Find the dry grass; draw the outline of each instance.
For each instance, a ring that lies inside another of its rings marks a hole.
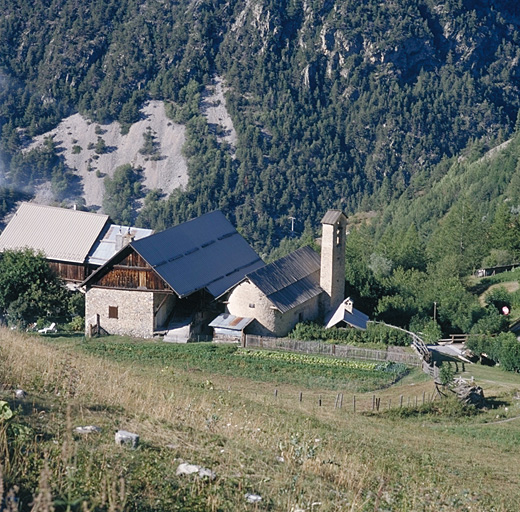
[[[395,417],[382,412],[368,416],[358,411],[371,409],[372,393],[356,396],[357,414],[352,413],[353,395],[345,393],[343,409],[334,408],[335,394],[325,390],[305,391],[302,403],[298,400],[299,388],[293,385],[278,385],[275,398],[272,384],[196,372],[118,364],[80,353],[73,344],[56,346],[10,331],[0,331],[0,382],[7,387],[22,387],[30,393],[24,403],[26,418],[35,431],[44,432],[46,441],[31,449],[48,455],[49,487],[54,496],[85,495],[84,507],[94,510],[134,510],[137,492],[141,510],[246,510],[311,510],[491,510],[508,510],[520,500],[516,460],[520,422],[493,425],[484,423],[519,412],[520,408],[510,401],[517,379],[500,388],[503,406],[480,416],[459,419],[448,416],[427,415]],[[398,385],[380,392],[382,411],[389,400],[396,405],[400,396],[416,396],[419,403],[434,390],[431,383],[422,377],[410,376]],[[215,470],[218,479],[213,483],[175,476],[175,468],[183,460]],[[113,431],[120,427],[140,434],[142,447],[133,452],[114,447]],[[37,495],[29,467],[22,465],[8,477],[10,486],[20,477],[27,493]],[[94,424],[103,428],[103,434],[82,439],[72,436],[72,426]],[[245,503],[245,492],[259,493],[264,499],[255,506]],[[71,466],[78,472],[73,482],[69,481]]]

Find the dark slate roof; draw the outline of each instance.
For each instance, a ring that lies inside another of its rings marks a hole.
[[[328,210],[324,216],[321,222],[323,224],[334,224],[339,220],[341,216],[344,216],[346,220],[346,218],[345,214],[340,210]]]
[[[143,257],[180,297],[184,297],[196,291],[206,288],[214,297],[218,297],[243,279],[246,274],[265,265],[262,260],[220,211],[215,211],[129,244]]]
[[[247,275],[247,279],[260,289],[277,309],[284,313],[314,297],[323,292],[319,284],[320,257],[311,247],[307,246],[297,250],[290,254]]]

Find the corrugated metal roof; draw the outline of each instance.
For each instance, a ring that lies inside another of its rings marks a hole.
[[[277,309],[284,313],[314,297],[323,292],[319,284],[320,257],[311,247],[307,246],[295,251],[287,256],[276,261],[247,275],[248,279],[264,293]]]
[[[89,264],[96,265],[102,265],[118,252],[122,247],[122,237],[129,236],[133,242],[133,240],[139,240],[152,234],[154,230],[109,224],[101,235],[102,237],[94,246],[87,260]]]
[[[346,220],[346,218],[345,214],[340,210],[328,210],[324,216],[321,222],[323,224],[334,224],[339,220],[341,216],[344,216]]]
[[[250,324],[253,320],[253,318],[242,317],[238,317],[227,313],[223,313],[217,317],[212,321],[209,324],[210,327],[233,330],[234,331],[241,331]]]
[[[43,252],[48,259],[76,263],[84,263],[92,247],[98,238],[108,220],[108,216],[94,213],[54,207],[29,203],[22,203],[18,210],[0,236],[0,251],[28,248]]]
[[[215,211],[130,244],[155,270],[172,288],[181,298],[196,291],[206,288],[214,297],[218,297],[241,280],[248,273],[264,265],[262,260],[220,211]]]

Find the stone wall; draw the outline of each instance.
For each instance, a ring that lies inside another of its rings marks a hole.
[[[320,310],[318,296],[283,314],[278,310],[274,308],[272,303],[267,298],[257,287],[248,281],[244,281],[233,290],[230,295],[228,300],[227,309],[230,314],[241,317],[253,318],[256,320],[248,326],[246,330],[248,334],[254,334],[264,336],[285,336],[299,322],[317,320]]]
[[[345,254],[346,232],[346,218],[342,215],[335,224],[323,224],[322,229],[321,252],[321,266],[320,285],[326,293],[328,297],[328,304],[324,301],[325,311],[335,310],[344,299],[345,289]]]
[[[86,333],[89,334],[89,324],[95,316],[99,315],[100,326],[110,334],[128,335],[137,337],[148,338],[153,337],[154,329],[154,296],[153,292],[92,288],[87,291],[85,305]]]

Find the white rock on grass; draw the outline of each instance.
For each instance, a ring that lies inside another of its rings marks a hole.
[[[176,471],[176,476],[183,475],[189,475],[196,474],[200,478],[206,478],[210,480],[214,480],[216,478],[216,474],[212,471],[206,468],[193,464],[185,463],[181,463],[178,467]]]
[[[116,444],[121,445],[128,445],[132,447],[132,448],[136,448],[139,442],[139,435],[134,433],[129,432],[124,430],[118,430],[115,435],[115,440]]]
[[[247,502],[250,503],[257,503],[261,501],[262,501],[262,497],[259,495],[248,493],[245,496]]]
[[[27,393],[22,389],[16,389],[14,392],[16,400],[17,399],[22,399],[26,397],[27,395]]]
[[[96,426],[90,425],[86,426],[79,426],[74,429],[74,432],[81,434],[99,433],[101,432],[101,428]]]

